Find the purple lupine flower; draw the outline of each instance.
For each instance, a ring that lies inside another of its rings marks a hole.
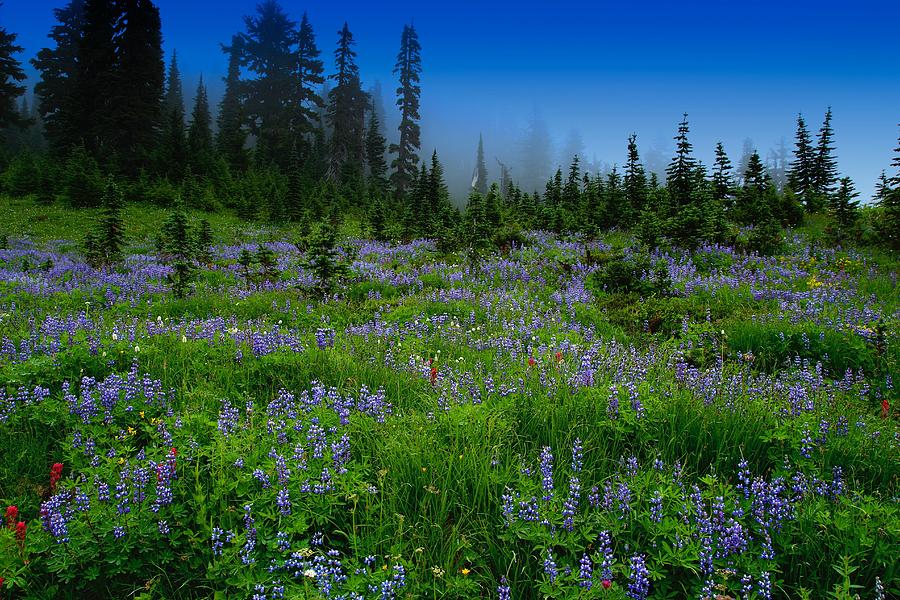
[[[511,600],[511,590],[509,585],[505,576],[501,576],[500,583],[497,589],[497,596],[498,600]]]
[[[801,440],[801,444],[800,455],[803,457],[808,459],[812,457],[810,452],[813,444],[812,436],[808,427],[807,426],[804,430],[803,438]]]
[[[644,600],[648,597],[649,589],[649,572],[646,567],[644,555],[636,554],[631,558],[630,565],[629,582],[627,588],[627,596],[635,600]]]
[[[592,562],[588,554],[584,553],[579,562],[579,586],[590,590],[592,586]]]
[[[551,449],[548,445],[542,448],[540,455],[540,468],[542,479],[542,488],[545,494],[543,499],[546,501],[552,499],[554,485],[553,478],[553,457]]]
[[[619,394],[617,386],[611,385],[609,391],[607,413],[610,419],[615,420],[619,414]]]
[[[226,438],[238,428],[239,422],[239,412],[237,408],[231,405],[227,399],[222,401],[222,408],[219,414],[218,421],[218,429],[222,434]]]
[[[580,483],[577,477],[571,476],[569,483],[569,492],[568,496],[564,502],[562,513],[564,519],[563,526],[565,530],[570,532],[574,530],[574,518],[577,510],[580,494]]]
[[[257,533],[251,511],[252,507],[248,504],[244,506],[244,513],[245,542],[239,553],[243,564],[248,565],[255,563],[255,559],[252,557],[252,553],[255,548]]]
[[[763,600],[771,600],[772,596],[770,574],[766,571],[761,574],[757,584],[757,589],[760,596]]]
[[[289,535],[285,532],[279,530],[276,534],[276,542],[278,549],[282,552],[286,552],[290,550],[290,544]]]
[[[583,447],[580,439],[577,437],[573,444],[572,451],[572,457],[571,468],[574,473],[580,472],[583,466]]]
[[[268,489],[271,485],[268,475],[261,469],[257,468],[252,473],[253,477],[259,481],[263,489]]]
[[[224,544],[223,540],[224,532],[221,528],[217,527],[213,527],[211,535],[211,539],[212,551],[214,556],[221,556]]]
[[[602,557],[602,561],[600,565],[601,572],[600,577],[604,580],[612,580],[612,567],[614,563],[614,558],[611,543],[611,537],[608,531],[602,530],[598,536],[598,544],[597,542],[598,551]]]
[[[662,521],[663,512],[662,505],[662,496],[659,490],[656,490],[652,499],[651,500],[651,506],[650,515],[651,521],[658,523]]]
[[[281,515],[286,516],[290,516],[292,507],[288,487],[283,487],[278,491],[276,499],[276,505],[278,508]]]
[[[552,549],[548,548],[546,554],[543,564],[544,572],[549,578],[550,584],[554,583],[559,574],[558,568],[554,559]]]

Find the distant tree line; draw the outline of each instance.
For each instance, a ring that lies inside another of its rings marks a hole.
[[[513,244],[526,228],[593,235],[612,228],[632,230],[647,247],[668,243],[692,249],[705,242],[732,242],[758,252],[776,252],[782,240],[782,227],[800,224],[806,214],[828,214],[828,235],[837,243],[872,238],[897,251],[900,223],[900,148],[892,164],[894,175],[881,174],[868,234],[860,226],[860,211],[853,183],[838,173],[830,108],[815,138],[799,115],[792,162],[783,157],[768,169],[754,150],[734,168],[721,142],[709,167],[693,157],[687,114],[677,128],[675,153],[662,180],[642,162],[634,134],[627,139],[625,164],[601,175],[583,165],[577,138],[570,145],[576,152],[566,172],[557,169],[540,191],[521,189],[507,166],[501,163],[501,182],[490,183],[480,138],[471,193],[462,211],[452,203],[436,150],[428,161],[420,159],[421,46],[414,26],[404,25],[394,68],[399,128],[389,145],[376,102],[361,82],[354,39],[347,22],[338,30],[331,68],[327,68],[306,13],[297,23],[276,0],[263,1],[222,49],[229,59],[224,93],[214,119],[202,77],[188,114],[176,52],[165,65],[159,9],[149,0],[74,0],[54,11],[56,23],[48,34],[51,44],[30,61],[40,74],[32,107],[25,102],[25,76],[19,61],[15,35],[0,28],[0,125],[5,145],[0,160],[2,189],[12,195],[34,194],[39,202],[108,208],[114,197],[174,207],[233,211],[244,218],[303,225],[349,218],[364,222],[378,239],[430,237],[445,249],[467,248],[474,256],[490,247]],[[528,133],[534,143],[548,145],[549,137],[536,119]],[[534,169],[521,180],[532,186],[542,160],[533,155]]]

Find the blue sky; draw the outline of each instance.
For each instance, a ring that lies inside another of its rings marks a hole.
[[[833,108],[839,170],[854,179],[863,196],[869,196],[880,170],[888,168],[900,121],[900,2],[643,2],[451,2],[317,2],[305,4],[285,0],[284,7],[298,19],[307,10],[329,70],[337,31],[346,19],[355,37],[364,83],[382,82],[388,111],[396,85],[392,71],[403,23],[414,22],[423,47],[422,114],[424,155],[436,146],[456,189],[461,189],[471,172],[479,131],[484,133],[486,154],[515,164],[517,143],[530,115],[538,109],[555,139],[552,156],[561,162],[560,150],[573,128],[583,137],[586,155],[610,164],[623,163],[627,135],[636,132],[642,152],[668,145],[683,112],[688,112],[697,156],[710,163],[716,141],[721,140],[735,163],[748,137],[763,156],[783,139],[792,148],[795,115],[801,111],[816,131],[828,106]],[[210,96],[214,97],[227,64],[217,45],[242,28],[242,16],[254,11],[255,2],[194,2],[159,0],[166,51],[175,49],[189,90],[200,74],[213,83]],[[6,0],[0,11],[0,22],[18,36],[28,59],[44,44],[53,21],[51,10],[63,2],[38,0]]]

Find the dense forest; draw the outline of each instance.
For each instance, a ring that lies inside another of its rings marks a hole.
[[[374,100],[361,83],[353,34],[346,22],[337,33],[332,61],[326,61],[306,13],[297,21],[275,0],[263,2],[244,21],[244,28],[220,47],[229,59],[224,94],[214,113],[201,78],[191,110],[186,110],[176,50],[165,65],[159,9],[150,1],[126,2],[75,0],[54,11],[57,23],[48,34],[51,44],[30,61],[40,75],[29,107],[15,33],[3,28],[0,46],[0,125],[3,129],[2,188],[11,195],[34,195],[39,202],[81,207],[100,206],[108,178],[115,181],[125,201],[233,212],[243,218],[277,223],[360,221],[377,240],[432,238],[444,249],[468,248],[475,252],[517,241],[525,229],[589,235],[612,229],[632,230],[650,248],[666,243],[690,249],[706,242],[730,242],[764,254],[778,250],[782,228],[799,225],[807,214],[827,214],[829,235],[835,243],[864,242],[898,249],[900,225],[900,157],[893,157],[893,176],[881,175],[872,209],[862,215],[853,181],[840,175],[833,139],[832,113],[828,108],[817,134],[798,114],[793,159],[775,178],[755,151],[735,166],[719,143],[712,166],[693,157],[687,114],[677,126],[676,151],[662,180],[643,166],[634,134],[624,144],[624,165],[602,173],[589,171],[576,157],[547,181],[543,189],[522,189],[504,164],[499,182],[489,182],[481,140],[478,147],[477,164],[468,198],[450,198],[438,152],[423,153],[420,142],[421,46],[414,25],[403,25],[395,67],[398,131],[385,134]]]

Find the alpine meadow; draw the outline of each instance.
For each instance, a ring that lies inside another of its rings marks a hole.
[[[900,597],[900,70],[899,5],[863,0],[856,6],[695,3],[398,3],[180,2],[164,0],[5,0],[0,12],[0,599],[585,600],[882,600]]]

